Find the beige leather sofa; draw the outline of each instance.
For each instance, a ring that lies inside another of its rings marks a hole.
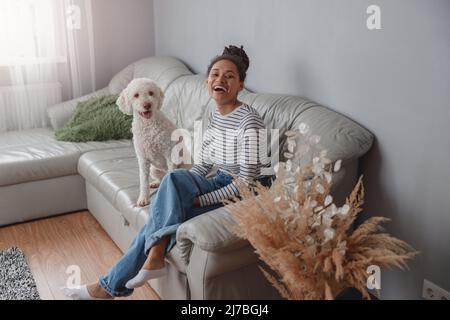
[[[138,164],[130,141],[95,142],[82,144],[57,142],[53,137],[53,129],[61,127],[69,118],[78,99],[49,108],[48,112],[53,128],[48,128],[0,134],[0,226],[53,214],[88,209],[95,217],[121,249],[125,251],[135,234],[149,218],[148,207],[138,209],[135,205],[138,194]],[[169,271],[168,276],[149,282],[163,299],[276,299],[280,296],[265,279],[259,269],[260,262],[247,241],[238,238],[227,230],[223,222],[232,222],[225,208],[220,208],[190,220],[181,225],[177,233],[177,244],[168,255]],[[373,138],[371,133],[349,119],[325,107],[299,97],[283,95],[259,94],[244,90],[240,96],[241,100],[255,107],[261,114],[268,128],[279,128],[281,138],[286,130],[297,127],[302,122],[307,123],[313,132],[321,136],[321,145],[328,150],[331,160],[343,159],[343,169],[334,180],[334,195],[341,200],[352,188],[358,175],[358,159],[370,149]],[[154,79],[164,89],[166,98],[162,110],[180,127],[193,131],[196,120],[204,127],[215,107],[204,86],[205,75],[193,75],[181,61],[170,57],[150,57],[130,65],[114,77],[107,88],[97,91],[94,95],[118,93],[135,77],[148,77]],[[278,151],[282,154],[285,147],[282,139]]]

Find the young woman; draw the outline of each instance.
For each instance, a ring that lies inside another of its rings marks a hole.
[[[237,181],[232,179],[232,174],[246,184],[251,185],[261,177],[261,168],[267,163],[266,156],[260,157],[260,148],[266,143],[265,134],[259,136],[258,131],[265,128],[264,123],[256,110],[238,100],[238,93],[243,89],[249,62],[248,57],[242,47],[230,46],[213,59],[208,67],[206,85],[209,93],[217,106],[203,138],[199,164],[195,164],[190,170],[178,169],[168,173],[162,180],[158,191],[151,203],[149,220],[136,236],[127,252],[107,274],[100,277],[98,282],[72,289],[65,288],[66,295],[75,299],[107,299],[131,295],[134,289],[145,284],[148,280],[165,275],[167,271],[164,258],[166,254],[174,246],[176,230],[181,223],[198,215],[222,206],[222,200],[232,198],[239,195]],[[219,169],[213,178],[205,178],[214,165]]]

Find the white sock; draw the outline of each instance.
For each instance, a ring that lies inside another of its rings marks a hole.
[[[144,285],[144,284],[151,279],[158,278],[163,276],[167,273],[167,269],[168,268],[164,267],[163,268],[152,270],[141,269],[137,275],[126,283],[126,288],[131,289],[137,288]]]
[[[100,298],[92,297],[88,291],[86,284],[81,286],[70,288],[66,287],[62,288],[66,296],[75,300],[108,300],[112,298]]]

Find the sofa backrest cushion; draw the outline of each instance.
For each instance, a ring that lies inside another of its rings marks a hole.
[[[298,130],[301,123],[306,124],[310,129],[310,135],[318,135],[321,139],[316,149],[320,150],[324,149],[328,151],[327,157],[333,161],[340,160],[347,161],[358,158],[367,152],[372,145],[373,137],[370,132],[352,120],[330,109],[304,98],[296,96],[275,94],[260,94],[243,91],[240,97],[241,101],[245,102],[255,108],[263,118],[268,129],[278,129],[279,141],[279,155],[281,161],[286,161],[284,154],[287,150],[286,138],[285,133],[289,130]],[[299,135],[297,139],[297,145],[299,145],[304,137]],[[305,162],[310,163],[309,157],[305,156]],[[272,145],[270,149],[275,151],[276,145]],[[308,154],[312,157],[312,151]]]
[[[177,127],[193,131],[195,122],[198,121],[202,122],[208,118],[204,114],[208,110],[207,105],[213,105],[213,102],[206,89],[204,81],[205,81],[205,77],[201,75],[191,75],[181,77],[176,80],[167,88],[163,105],[161,110],[175,123]]]
[[[269,150],[277,150],[281,161],[285,161],[284,153],[287,149],[285,135],[285,131],[296,129],[302,122],[310,126],[310,133],[321,137],[320,148],[328,150],[328,157],[333,161],[340,159],[344,161],[356,159],[366,153],[372,145],[373,137],[369,131],[347,117],[316,103],[304,98],[289,95],[253,93],[245,89],[239,94],[239,99],[255,108],[261,115],[268,129],[279,129],[279,144],[275,141]],[[162,109],[171,120],[180,128],[193,132],[196,121],[205,129],[210,118],[216,107],[214,101],[210,98],[205,85],[206,75],[194,75],[181,61],[171,57],[150,57],[139,61],[129,66],[114,77],[109,84],[110,93],[120,93],[133,78],[146,77],[153,79],[159,84],[165,93],[165,99]],[[267,143],[271,141],[270,131]]]
[[[153,80],[165,91],[172,82],[181,76],[186,75],[191,75],[192,73],[180,60],[170,57],[158,57],[151,57],[140,60],[130,65],[114,76],[108,85],[110,94],[119,94],[134,78],[149,78]]]
[[[308,124],[312,135],[317,135],[321,137],[318,149],[328,149],[328,158],[333,161],[340,159],[345,162],[358,158],[364,154],[370,149],[373,139],[372,134],[360,125],[346,117],[330,109],[304,98],[289,95],[253,93],[245,89],[238,95],[241,101],[255,108],[261,115],[268,129],[278,129],[279,141],[275,139],[271,145],[272,133],[268,130],[268,137],[269,151],[277,151],[280,161],[286,161],[284,154],[287,150],[285,131],[298,129],[301,123]],[[181,76],[169,86],[166,92],[166,98],[162,109],[177,126],[189,130],[192,134],[196,120],[201,124],[204,131],[208,122],[216,107],[214,101],[210,98],[205,85],[206,76],[200,75]],[[305,161],[309,161],[309,157],[305,157]]]

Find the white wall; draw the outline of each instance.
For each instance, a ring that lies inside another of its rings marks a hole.
[[[93,22],[95,50],[96,88],[100,89],[108,85],[111,78],[119,71],[128,65],[142,58],[154,55],[155,51],[154,46],[154,39],[153,0],[92,0]]]
[[[382,298],[420,298],[423,278],[427,278],[450,291],[450,190],[449,186],[450,130],[450,1],[446,0],[375,0],[245,0],[214,1],[210,0],[154,0],[156,55],[174,55],[185,62],[196,72],[204,72],[211,58],[229,44],[243,44],[251,59],[247,85],[253,91],[292,94],[308,97],[350,117],[369,129],[376,135],[376,143],[368,155],[363,159],[361,169],[365,176],[366,196],[365,214],[386,216],[394,220],[387,227],[390,233],[407,241],[423,253],[410,264],[411,270],[407,272],[384,270],[382,274]],[[370,31],[366,28],[366,9],[371,3],[381,6],[382,30]]]

